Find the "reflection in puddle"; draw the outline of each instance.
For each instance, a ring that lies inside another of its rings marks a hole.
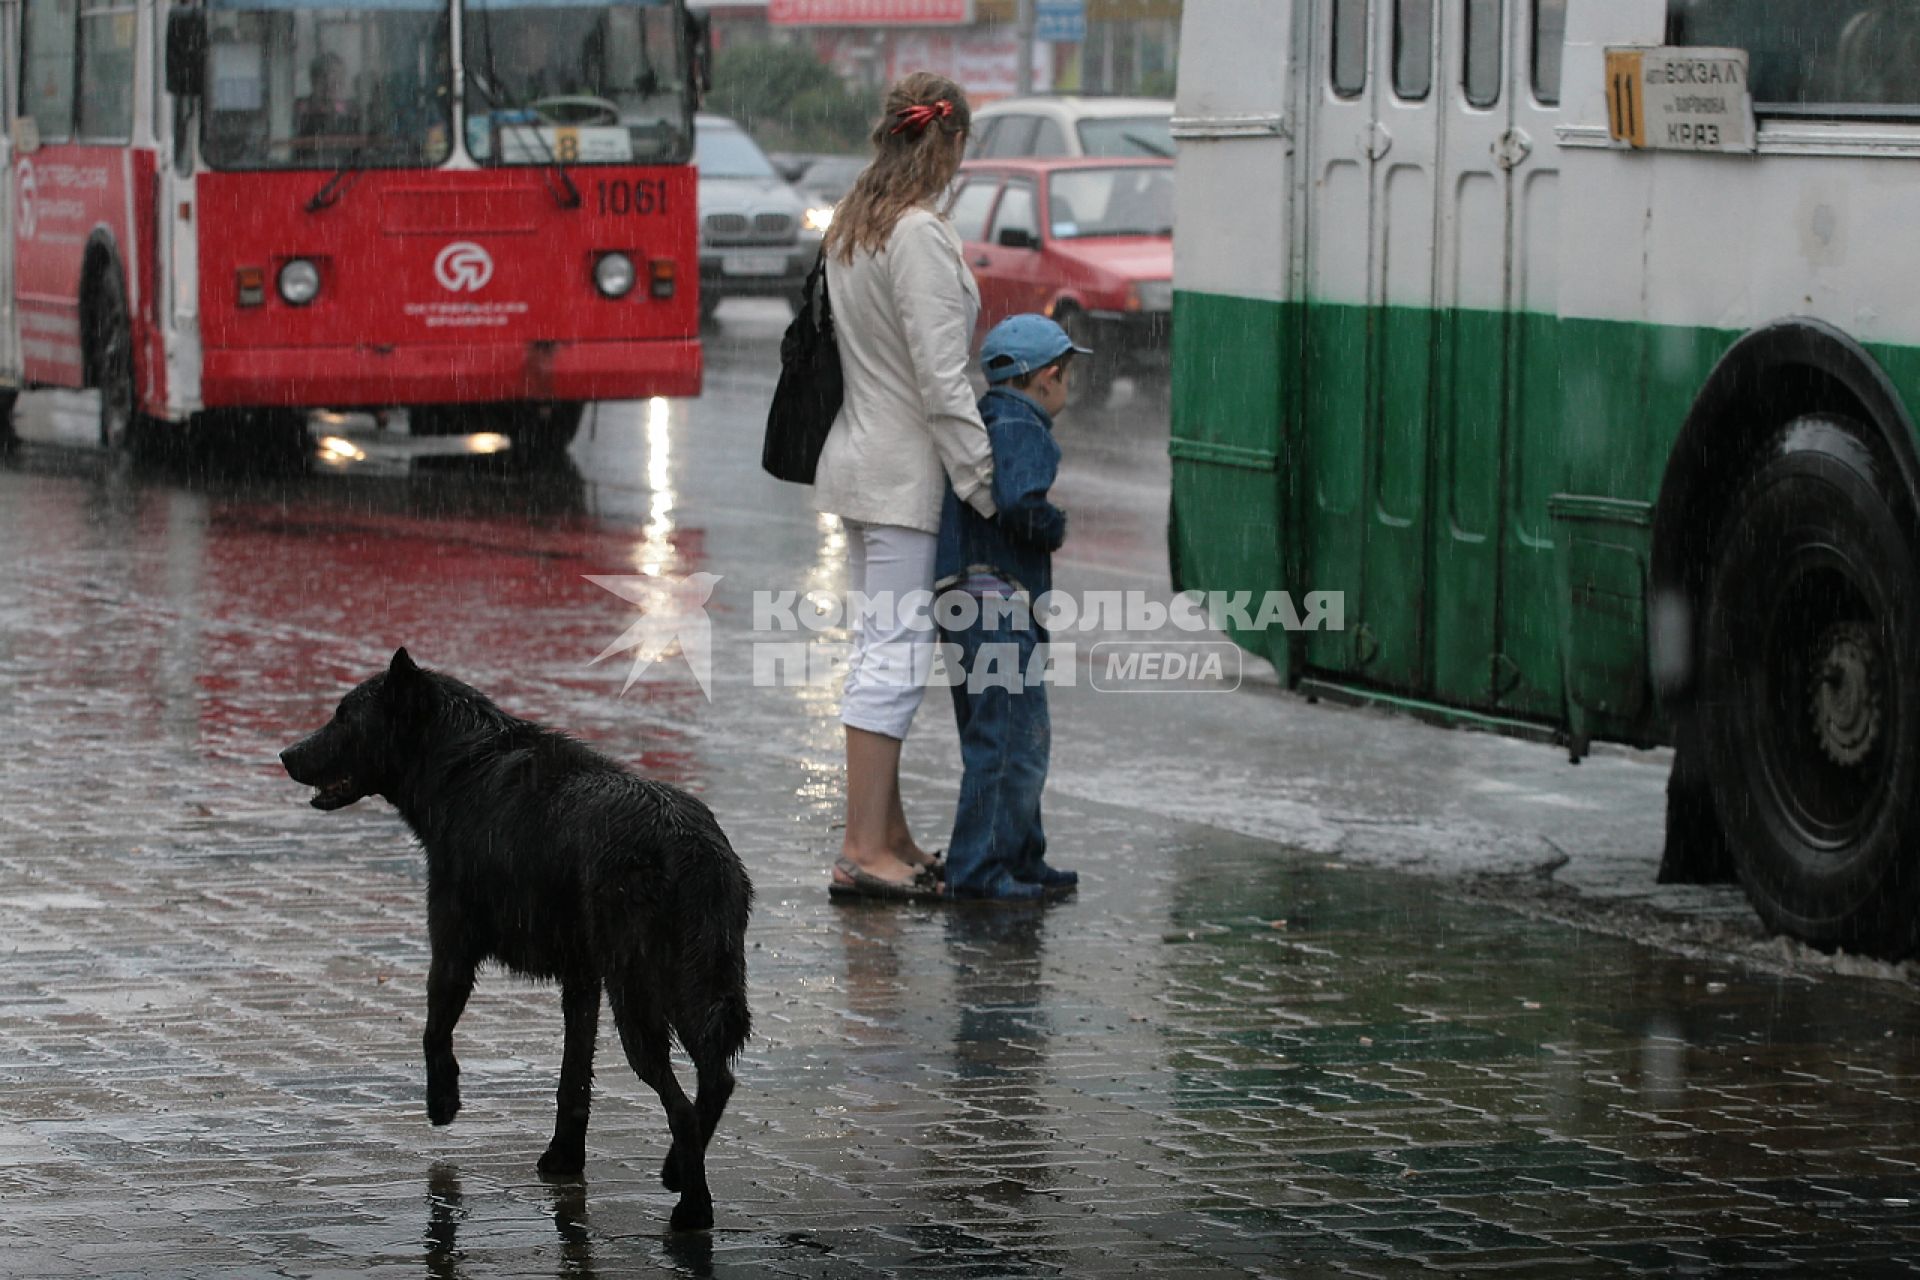
[[[1043,1097],[1050,1072],[1050,1028],[1045,1008],[1044,951],[1045,911],[1036,907],[988,907],[950,910],[946,917],[946,947],[953,967],[956,1014],[952,1051],[954,1075],[947,1089],[956,1116],[943,1127],[945,1140],[933,1148],[937,1157],[973,1174],[972,1185],[957,1183],[945,1194],[1015,1211],[1042,1198],[1055,1179],[1052,1154],[1059,1138],[1044,1118],[1058,1110]],[[1043,1218],[1029,1225],[1028,1244],[1044,1244]]]
[[[648,400],[644,424],[647,484],[649,493],[647,519],[642,529],[642,538],[634,553],[633,564],[639,573],[656,576],[672,565],[675,552],[670,540],[675,528],[673,517],[676,499],[672,473],[671,437],[672,415],[670,402],[661,396]]]
[[[447,1280],[464,1274],[459,1265],[457,1242],[458,1227],[465,1215],[463,1189],[455,1167],[437,1162],[428,1173],[428,1219],[425,1234],[425,1259],[429,1276],[437,1280]]]
[[[457,1166],[440,1161],[429,1170],[427,1185],[428,1216],[423,1238],[426,1274],[434,1280],[453,1280],[471,1275],[499,1274],[496,1257],[489,1255],[506,1241],[498,1224],[483,1234],[482,1244],[462,1248],[459,1237],[462,1230],[473,1218]],[[593,1280],[598,1274],[597,1256],[589,1222],[586,1182],[570,1177],[545,1184],[549,1214],[559,1243],[551,1274],[576,1280]],[[711,1243],[703,1251],[695,1242],[678,1249],[670,1237],[667,1249],[687,1269],[698,1275],[710,1274]]]

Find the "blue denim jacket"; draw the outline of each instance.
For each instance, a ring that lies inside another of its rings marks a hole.
[[[1011,388],[993,387],[979,400],[979,410],[988,431],[993,459],[992,496],[999,514],[989,519],[958,499],[949,484],[945,495],[935,562],[936,582],[943,589],[972,574],[989,571],[1036,598],[1051,589],[1051,553],[1065,541],[1067,514],[1047,499],[1062,455],[1051,433],[1051,418],[1035,401]]]

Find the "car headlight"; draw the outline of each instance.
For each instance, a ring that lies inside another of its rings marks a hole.
[[[823,233],[828,230],[834,215],[834,208],[830,206],[807,207],[803,216],[803,225],[806,230],[817,233]]]
[[[312,261],[304,259],[291,259],[280,268],[277,278],[277,290],[283,301],[294,306],[303,306],[311,302],[320,292],[321,278],[318,268]]]
[[[1156,280],[1138,282],[1134,289],[1142,311],[1170,311],[1172,307],[1173,286],[1170,280]]]
[[[628,256],[619,252],[609,252],[600,256],[594,266],[593,273],[595,286],[605,296],[612,299],[624,297],[634,287],[636,276],[634,265]]]

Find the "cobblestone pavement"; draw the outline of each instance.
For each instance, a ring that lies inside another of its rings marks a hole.
[[[1267,698],[1119,715],[1088,697],[1064,696],[1055,720],[1064,758],[1048,816],[1060,860],[1088,877],[1079,897],[1044,912],[828,906],[823,885],[839,800],[832,687],[747,688],[741,610],[719,595],[713,701],[666,662],[621,699],[622,662],[586,665],[630,621],[631,606],[580,581],[655,565],[832,581],[835,547],[793,496],[743,488],[750,430],[701,411],[662,422],[628,406],[576,450],[582,473],[536,482],[454,472],[318,476],[281,488],[134,477],[37,445],[0,471],[0,961],[0,1272],[11,1275],[1142,1276],[1695,1273],[1907,1274],[1920,1258],[1920,1010],[1910,986],[1686,957],[1448,897],[1437,882],[1357,868],[1332,845],[1268,840],[1214,781],[1250,767],[1205,716],[1261,721],[1271,736],[1362,721]],[[466,1108],[447,1131],[424,1119],[422,868],[396,817],[378,801],[323,816],[278,772],[273,756],[400,643],[530,714],[705,795],[759,884],[749,963],[757,1032],[709,1160],[719,1224],[709,1236],[668,1235],[664,1117],[603,1034],[586,1179],[544,1184],[533,1171],[550,1124],[561,1026],[557,992],[488,973],[457,1032]],[[910,748],[909,804],[929,836],[956,789],[937,704]],[[1186,775],[1142,767],[1138,797],[1102,782],[1091,758],[1159,760],[1187,756]],[[1366,814],[1367,760],[1320,747],[1356,822]],[[1394,820],[1397,776],[1427,765],[1380,763],[1380,811]],[[1199,813],[1148,800],[1173,789],[1205,799]],[[1632,792],[1601,774],[1588,799]],[[1572,808],[1568,830],[1610,821]]]

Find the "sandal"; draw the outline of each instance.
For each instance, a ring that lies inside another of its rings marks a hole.
[[[865,871],[845,857],[836,860],[835,870],[847,878],[845,883],[837,878],[830,880],[829,897],[838,900],[874,900],[920,902],[939,902],[945,900],[936,876],[930,865],[917,869],[911,881],[897,882],[886,880]]]

